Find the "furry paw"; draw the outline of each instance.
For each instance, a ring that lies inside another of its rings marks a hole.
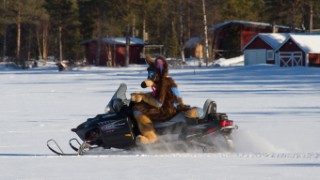
[[[203,110],[199,108],[195,107],[189,110],[184,113],[185,115],[185,117],[190,118],[198,118],[203,115]]]
[[[144,136],[140,135],[139,134],[136,138],[136,143],[139,144],[149,144],[150,143],[149,139]]]
[[[143,95],[141,94],[140,94],[135,93],[131,94],[131,101],[136,102],[141,102],[143,98]]]

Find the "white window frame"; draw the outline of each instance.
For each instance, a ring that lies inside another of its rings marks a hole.
[[[267,61],[270,60],[275,60],[275,54],[273,50],[267,50],[266,54],[267,58],[266,56]]]

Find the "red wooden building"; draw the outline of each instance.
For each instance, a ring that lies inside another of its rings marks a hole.
[[[238,56],[242,54],[241,50],[253,37],[259,33],[270,33],[275,32],[284,33],[288,33],[292,31],[292,28],[285,26],[276,25],[274,26],[268,23],[257,22],[245,21],[233,20],[235,21],[228,21],[220,23],[214,25],[209,29],[212,34],[212,54],[215,59],[222,57],[228,58]],[[295,31],[300,31],[299,29],[295,29]]]
[[[277,48],[277,55],[276,64],[282,67],[299,66],[315,66],[320,67],[320,34],[290,34],[281,46]]]
[[[242,49],[242,50],[244,54],[244,64],[246,65],[263,64],[275,64],[276,58],[276,54],[275,52],[280,45],[285,41],[289,34],[285,33],[260,33],[252,38]]]
[[[87,64],[91,65],[108,66],[116,67],[125,65],[126,47],[126,37],[118,37],[116,38],[96,38],[84,41],[79,44],[85,46],[85,55]],[[141,58],[141,54],[143,50],[143,48],[147,43],[141,39],[135,38],[130,37],[129,60],[129,64],[142,64],[146,62]]]
[[[263,33],[257,35],[248,42],[242,49],[244,53],[245,65],[264,64],[276,64],[281,67],[302,66],[320,66],[320,34],[309,34],[305,33],[295,34],[279,33],[263,34]]]

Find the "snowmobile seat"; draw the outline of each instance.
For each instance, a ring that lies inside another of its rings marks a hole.
[[[183,113],[181,113],[183,112],[179,113],[170,120],[169,121],[161,122],[153,122],[153,124],[156,129],[161,128],[163,128],[171,126],[176,124],[185,122],[185,117]]]
[[[171,126],[179,123],[183,123],[185,122],[193,124],[198,124],[199,122],[206,121],[206,120],[210,114],[215,114],[217,110],[216,102],[210,99],[207,99],[203,106],[203,109],[199,108],[197,108],[197,111],[199,111],[198,115],[194,117],[190,117],[186,116],[184,112],[182,112],[173,117],[171,120],[164,122],[155,122],[153,123],[155,128],[162,128]]]
[[[186,117],[188,123],[194,124],[198,124],[199,122],[206,121],[208,118],[209,120],[208,116],[216,113],[217,109],[217,107],[215,101],[211,100],[212,99],[207,99],[205,103],[204,104],[202,109],[198,107],[194,107],[190,110],[185,113],[185,117]]]
[[[217,106],[215,102],[216,101],[210,100],[212,99],[207,99],[203,106],[203,112],[202,116],[199,116],[199,119],[203,119],[207,118],[209,114],[213,114],[217,112]]]

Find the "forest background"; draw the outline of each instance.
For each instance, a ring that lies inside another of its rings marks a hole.
[[[320,28],[320,0],[1,0],[0,5],[0,61],[12,61],[24,67],[27,61],[42,59],[46,62],[49,56],[54,58],[56,62],[65,59],[72,61],[76,61],[84,59],[84,47],[80,47],[80,42],[91,38],[122,37],[137,37],[145,40],[150,44],[160,44],[164,45],[167,56],[178,57],[189,37],[204,37],[204,15],[206,15],[207,25],[209,27],[217,23],[230,20],[240,20],[262,22],[288,26],[293,28],[297,27],[310,32]]]

